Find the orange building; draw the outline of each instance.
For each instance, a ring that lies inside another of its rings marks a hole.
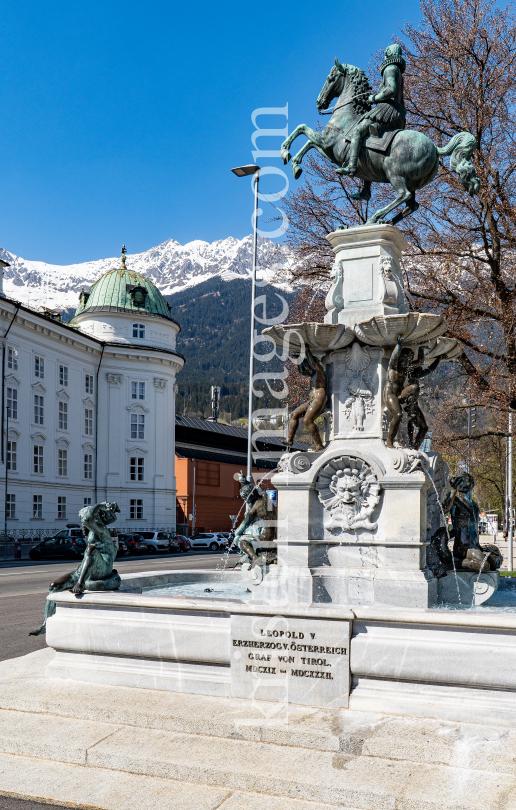
[[[175,466],[177,490],[176,512],[177,532],[185,534],[192,534],[194,509],[195,504],[195,531],[230,531],[233,526],[231,515],[237,515],[244,504],[239,496],[240,484],[235,478],[240,472],[246,475],[247,461],[247,430],[220,424],[212,421],[179,416],[176,419],[176,455]],[[265,437],[258,442],[259,451],[285,452],[277,437]],[[276,465],[276,460],[258,459],[259,466],[253,467],[253,478],[257,473],[258,478],[272,472]],[[265,479],[261,488],[273,488]],[[296,449],[307,449],[306,445],[296,443]],[[245,514],[242,509],[237,525]],[[195,494],[194,489],[194,472],[195,476]]]

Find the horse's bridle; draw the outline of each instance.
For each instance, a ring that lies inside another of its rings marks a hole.
[[[319,110],[319,114],[323,115],[327,115],[331,114],[337,110],[342,108],[346,106],[356,99],[362,96],[370,95],[369,91],[356,95],[343,104],[326,111]]]

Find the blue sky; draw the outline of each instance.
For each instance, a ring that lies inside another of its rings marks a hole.
[[[0,102],[3,113],[0,158],[0,246],[26,258],[65,264],[115,255],[124,241],[130,253],[141,252],[172,237],[182,243],[197,239],[212,241],[232,235],[240,239],[251,231],[252,196],[248,180],[234,178],[229,168],[251,161],[252,112],[257,108],[289,105],[288,130],[303,122],[317,125],[316,99],[335,57],[365,68],[376,48],[387,46],[406,19],[417,23],[421,15],[418,1],[400,0],[395,6],[384,2],[296,3],[180,2],[117,0],[20,0],[4,2],[2,8],[2,56],[0,74]],[[281,178],[267,178],[269,191],[283,187]],[[261,148],[278,148],[281,138],[275,138]],[[270,120],[269,125],[284,126],[284,119]],[[267,217],[275,211],[265,204]],[[291,186],[296,182],[287,168]]]

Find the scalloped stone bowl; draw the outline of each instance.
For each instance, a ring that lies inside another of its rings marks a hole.
[[[341,349],[349,345],[355,337],[354,331],[342,324],[326,324],[314,322],[308,322],[299,324],[285,324],[272,326],[263,330],[263,334],[273,340],[276,345],[296,352],[304,345],[317,352],[323,352]]]
[[[430,347],[430,349],[425,357],[425,362],[430,362],[439,356],[444,361],[449,361],[457,358],[462,354],[463,349],[460,343],[455,338],[440,337],[435,341],[435,345]]]
[[[357,336],[360,340],[369,345],[383,346],[395,344],[398,337],[403,337],[407,343],[419,343],[439,337],[446,331],[447,325],[443,317],[439,315],[411,312],[410,313],[395,315],[375,316],[369,320],[355,325],[354,329]]]

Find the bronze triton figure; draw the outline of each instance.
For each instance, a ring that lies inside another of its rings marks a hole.
[[[306,356],[302,361],[299,368],[302,375],[311,377],[312,388],[309,400],[296,408],[292,413],[289,420],[288,437],[281,442],[290,448],[293,444],[295,435],[297,431],[300,418],[304,415],[304,423],[314,440],[317,451],[322,451],[324,447],[315,420],[323,411],[327,401],[326,389],[327,385],[327,378],[323,367],[317,358],[313,356],[309,348],[305,347]]]
[[[237,546],[243,554],[247,556],[253,566],[261,562],[274,562],[276,558],[276,553],[266,552],[257,555],[250,541],[251,540],[257,541],[258,547],[260,542],[270,542],[275,540],[277,536],[277,510],[268,499],[267,493],[240,473],[238,481],[241,485],[240,496],[246,503],[247,511],[244,519],[235,532],[232,547]]]
[[[390,183],[397,193],[396,199],[376,212],[368,219],[368,224],[383,221],[384,217],[398,206],[405,205],[389,222],[395,224],[418,209],[415,192],[429,184],[437,174],[440,156],[451,155],[450,168],[458,174],[463,187],[472,196],[479,192],[480,183],[470,159],[477,146],[475,137],[466,131],[458,133],[444,146],[439,148],[425,135],[417,131],[405,130],[405,108],[403,98],[403,74],[405,62],[399,45],[391,45],[386,49],[384,61],[381,66],[382,80],[378,93],[373,95],[365,72],[356,67],[336,60],[317,99],[317,107],[320,113],[326,110],[333,99],[338,99],[332,111],[330,121],[322,131],[318,132],[304,124],[298,125],[281,146],[281,155],[285,165],[291,158],[289,151],[294,139],[303,134],[309,139],[291,161],[294,178],[299,178],[302,172],[301,163],[303,157],[312,148],[316,148],[322,156],[338,166],[340,173],[357,176],[364,181],[364,186],[357,198],[369,199],[371,182]]]
[[[409,444],[411,448],[418,450],[420,447],[428,431],[428,425],[419,404],[420,387],[419,380],[433,372],[437,367],[441,358],[439,355],[426,369],[423,368],[424,354],[424,347],[420,347],[418,351],[418,355],[417,359],[409,362],[407,370],[407,380],[408,384],[403,390],[400,395],[399,400],[404,406],[404,410],[408,417],[407,424],[407,429]]]
[[[403,348],[403,338],[399,337],[396,346],[393,351],[389,362],[387,374],[387,381],[384,390],[384,399],[385,405],[391,416],[386,444],[387,447],[393,448],[395,439],[402,421],[403,413],[400,401],[404,388],[407,372],[412,354],[412,350],[408,348]]]
[[[107,526],[116,520],[116,515],[120,510],[117,504],[106,502],[83,508],[79,511],[83,533],[87,538],[87,547],[82,560],[76,571],[63,575],[50,584],[49,594],[61,591],[69,590],[78,596],[86,590],[91,591],[102,591],[117,590],[121,584],[121,579],[113,565],[117,550]],[[45,609],[43,625],[29,635],[38,635],[45,632],[47,619],[55,613],[56,609],[55,601],[47,600]]]
[[[457,566],[465,570],[483,572],[491,570],[497,570],[501,565],[503,558],[497,546],[493,545],[481,546],[478,529],[480,509],[473,497],[474,480],[470,473],[464,473],[455,477],[450,477],[451,492],[447,495],[442,504],[443,512],[450,512],[453,526],[452,535],[454,539],[453,554]]]

